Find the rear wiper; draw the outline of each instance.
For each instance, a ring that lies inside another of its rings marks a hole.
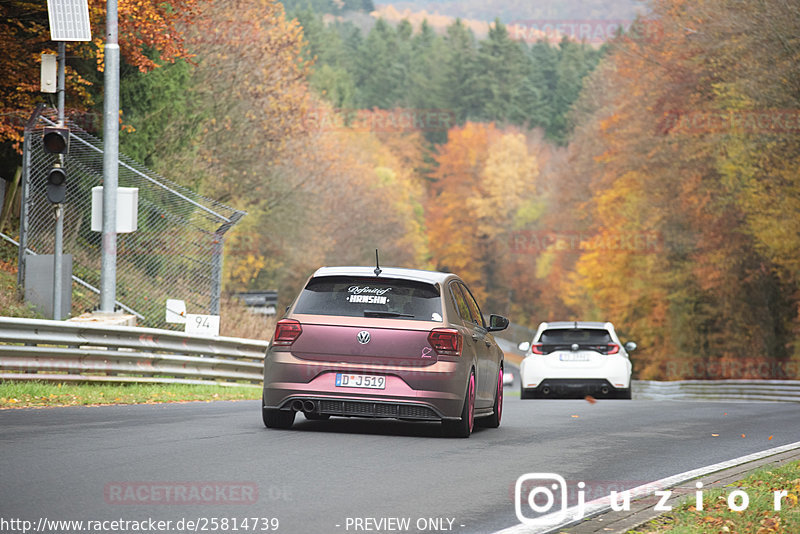
[[[364,310],[363,315],[366,317],[407,317],[411,318],[416,317],[412,314],[408,314],[383,310]]]

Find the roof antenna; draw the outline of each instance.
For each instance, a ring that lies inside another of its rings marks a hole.
[[[375,275],[378,276],[381,274],[382,270],[380,269],[379,262],[378,253],[378,249],[375,250],[376,256],[376,267],[374,270]]]

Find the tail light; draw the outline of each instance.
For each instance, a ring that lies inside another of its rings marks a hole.
[[[619,353],[620,347],[618,344],[610,343],[612,344],[608,344],[606,354],[610,355]]]
[[[428,341],[438,355],[457,356],[461,356],[462,350],[462,338],[458,330],[452,329],[441,328],[439,329],[433,329],[428,336]]]
[[[541,343],[535,343],[531,345],[531,351],[533,354],[542,355],[544,354],[543,344]]]
[[[299,337],[302,332],[302,328],[300,322],[292,319],[281,319],[277,324],[273,339],[273,345],[282,346],[289,346]]]

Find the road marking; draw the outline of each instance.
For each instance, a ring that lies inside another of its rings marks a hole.
[[[667,489],[683,483],[689,480],[748,463],[757,460],[792,450],[800,449],[800,441],[788,444],[704,467],[688,471],[635,487],[629,490],[632,501],[651,495],[657,491]],[[611,510],[610,498],[608,496],[585,503],[583,516],[576,519],[578,506],[569,507],[566,511],[566,520],[536,527],[520,524],[498,531],[492,534],[547,534],[580,523],[584,520]],[[547,523],[546,517],[564,513],[560,511],[539,517],[540,523]]]

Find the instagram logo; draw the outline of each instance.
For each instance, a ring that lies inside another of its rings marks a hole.
[[[521,523],[528,526],[540,526],[558,523],[566,519],[568,506],[567,483],[563,477],[554,473],[530,473],[520,476],[517,480],[515,486],[514,500],[516,516]],[[578,517],[582,517],[582,513],[585,497],[584,491],[585,483],[579,481],[578,503],[579,513]],[[558,501],[558,509],[553,512],[556,501]],[[526,515],[527,509],[534,513],[530,516]]]

